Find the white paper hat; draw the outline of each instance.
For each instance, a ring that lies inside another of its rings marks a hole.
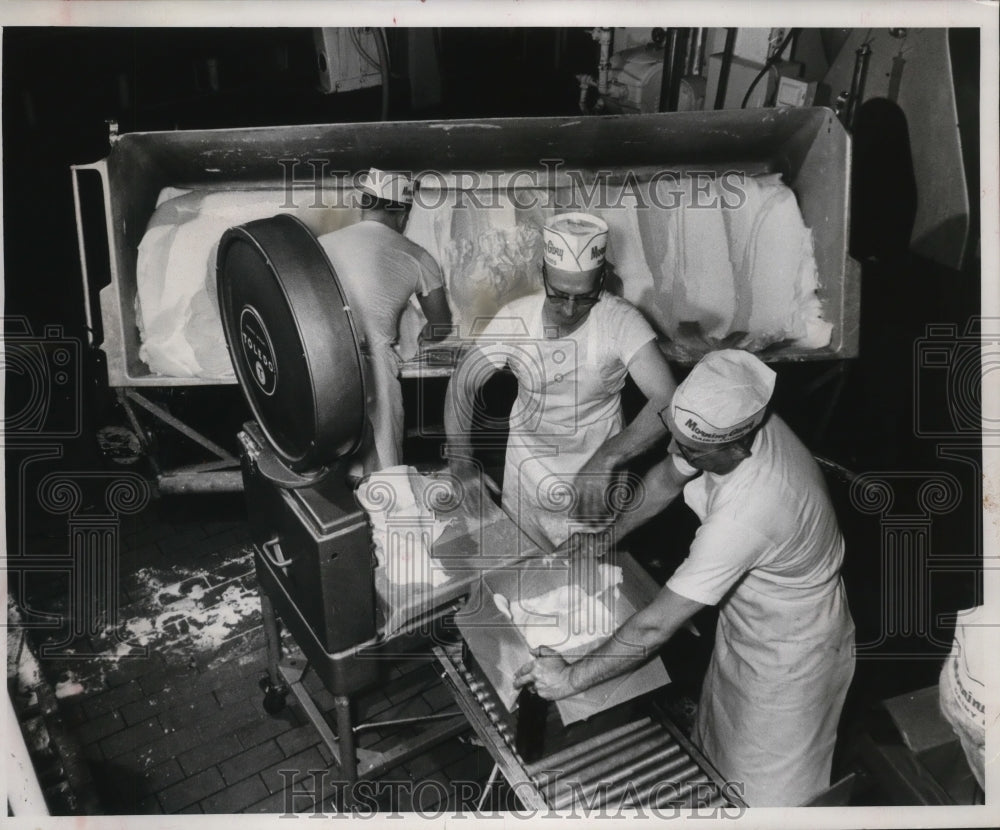
[[[585,213],[576,212],[557,215],[543,226],[544,261],[548,267],[570,272],[589,272],[604,265],[608,239],[608,224],[599,218]]]
[[[674,393],[669,409],[678,437],[702,444],[721,444],[739,439],[751,431],[762,422],[775,385],[776,373],[748,351],[732,349],[711,352],[703,357]]]
[[[359,182],[360,189],[374,196],[391,202],[403,204],[413,204],[413,179],[407,173],[386,172],[376,168],[371,168],[368,173],[362,175]]]

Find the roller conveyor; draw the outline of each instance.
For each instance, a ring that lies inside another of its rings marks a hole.
[[[460,647],[435,647],[435,654],[458,704],[518,798],[527,809],[568,810],[578,806],[589,808],[683,808],[714,809],[745,806],[692,744],[659,711],[581,740],[526,764],[517,746],[511,716],[473,666],[466,665]]]

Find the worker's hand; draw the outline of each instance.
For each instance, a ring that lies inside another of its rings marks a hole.
[[[601,559],[612,549],[612,534],[606,530],[597,532],[575,532],[565,541],[554,550],[553,555],[557,557],[564,557],[568,559]]]
[[[604,458],[600,450],[579,470],[574,479],[573,484],[576,498],[571,514],[573,519],[589,524],[600,525],[608,523],[613,517],[610,495],[614,474],[613,464]]]
[[[533,650],[534,660],[518,669],[514,678],[514,687],[519,689],[529,685],[541,698],[549,700],[558,700],[575,694],[578,690],[573,687],[570,681],[570,666],[564,658],[546,645]]]

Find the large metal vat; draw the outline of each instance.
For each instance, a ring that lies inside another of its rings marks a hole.
[[[115,138],[109,155],[98,163],[74,166],[74,177],[98,174],[103,192],[110,280],[86,273],[88,306],[99,306],[110,385],[116,387],[203,385],[219,381],[152,375],[139,356],[140,341],[135,316],[137,249],[163,187],[228,190],[274,188],[288,192],[290,201],[304,206],[317,199],[329,204],[352,176],[374,164],[384,168],[434,172],[448,179],[463,171],[495,174],[495,178],[527,170],[541,187],[555,187],[551,170],[578,171],[582,182],[592,182],[601,174],[609,184],[671,171],[781,173],[795,194],[806,225],[812,230],[823,313],[834,329],[830,344],[823,349],[778,349],[768,355],[769,360],[837,359],[857,356],[860,271],[847,253],[850,148],[848,135],[832,112],[824,108],[748,110],[618,116],[466,120],[435,122],[391,122],[123,134]],[[82,238],[81,253],[104,240]]]

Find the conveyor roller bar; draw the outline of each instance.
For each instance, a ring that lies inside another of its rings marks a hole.
[[[512,745],[512,737],[495,713],[490,713],[483,708],[483,703],[486,699],[486,692],[480,688],[475,691],[470,687],[477,682],[460,661],[439,645],[432,649],[444,671],[443,677],[456,693],[454,698],[475,732],[488,747],[494,760],[508,782],[527,809],[543,810],[549,807],[541,793],[525,771],[522,760]]]
[[[602,779],[595,781],[591,779],[590,785],[583,788],[584,795],[589,798],[604,784],[612,783],[605,793],[606,802],[613,803],[624,794],[630,785],[634,788],[653,780],[662,780],[671,768],[671,764],[680,764],[687,760],[678,745],[673,744],[643,755],[615,771],[614,779],[610,782]]]
[[[654,804],[657,808],[668,806],[678,806],[693,807],[697,805],[698,800],[693,797],[696,787],[701,786],[708,792],[715,790],[716,788],[707,776],[700,769],[698,772],[689,774],[681,782],[671,782],[671,787],[661,791]]]
[[[610,758],[611,766],[617,763],[616,758],[620,758],[623,751],[651,741],[658,743],[671,739],[655,723],[611,742],[606,742],[597,749],[589,752],[581,751],[572,759],[559,766],[547,763],[544,770],[532,778],[539,780],[555,774],[564,779],[585,769],[589,770],[599,763]]]
[[[526,771],[533,776],[549,770],[562,769],[560,765],[566,763],[571,759],[576,759],[582,756],[586,757],[596,749],[617,739],[622,738],[650,725],[652,721],[649,717],[630,723],[576,744],[527,766]]]
[[[578,787],[571,787],[567,790],[574,796],[582,795],[591,799],[595,793],[599,793],[602,785],[616,785],[609,788],[604,798],[605,803],[613,803],[623,795],[643,792],[648,795],[645,790],[639,791],[640,786],[651,788],[668,779],[676,770],[685,768],[691,761],[684,754],[664,764],[648,771],[637,779],[624,778],[624,772],[608,778],[592,779],[588,786],[582,788]],[[556,803],[557,808],[565,799],[566,791],[562,792]]]
[[[645,717],[574,744],[527,766],[518,752],[502,705],[486,682],[463,663],[459,648],[434,648],[457,702],[519,799],[529,808],[562,810],[579,805],[590,807],[629,806],[725,807],[731,803],[721,781],[695,747],[667,720]]]
[[[670,776],[669,780],[662,779],[649,781],[640,787],[633,786],[633,793],[627,804],[622,806],[632,806],[647,805],[652,795],[657,791],[656,805],[661,806],[675,805],[684,806],[681,802],[682,797],[694,786],[695,780],[700,774],[706,783],[710,779],[703,774],[695,762],[689,760],[688,764],[675,768]]]
[[[633,762],[637,755],[644,757],[659,750],[667,758],[669,754],[678,753],[680,749],[663,731],[649,738],[635,743],[630,742],[616,745],[613,751],[579,770],[574,775],[567,775],[555,780],[549,790],[550,794],[561,791],[555,802],[557,807],[568,792],[570,794],[582,787],[585,792],[599,787],[602,780],[621,780],[620,776],[611,774],[625,769]],[[666,745],[673,743],[672,748]]]

